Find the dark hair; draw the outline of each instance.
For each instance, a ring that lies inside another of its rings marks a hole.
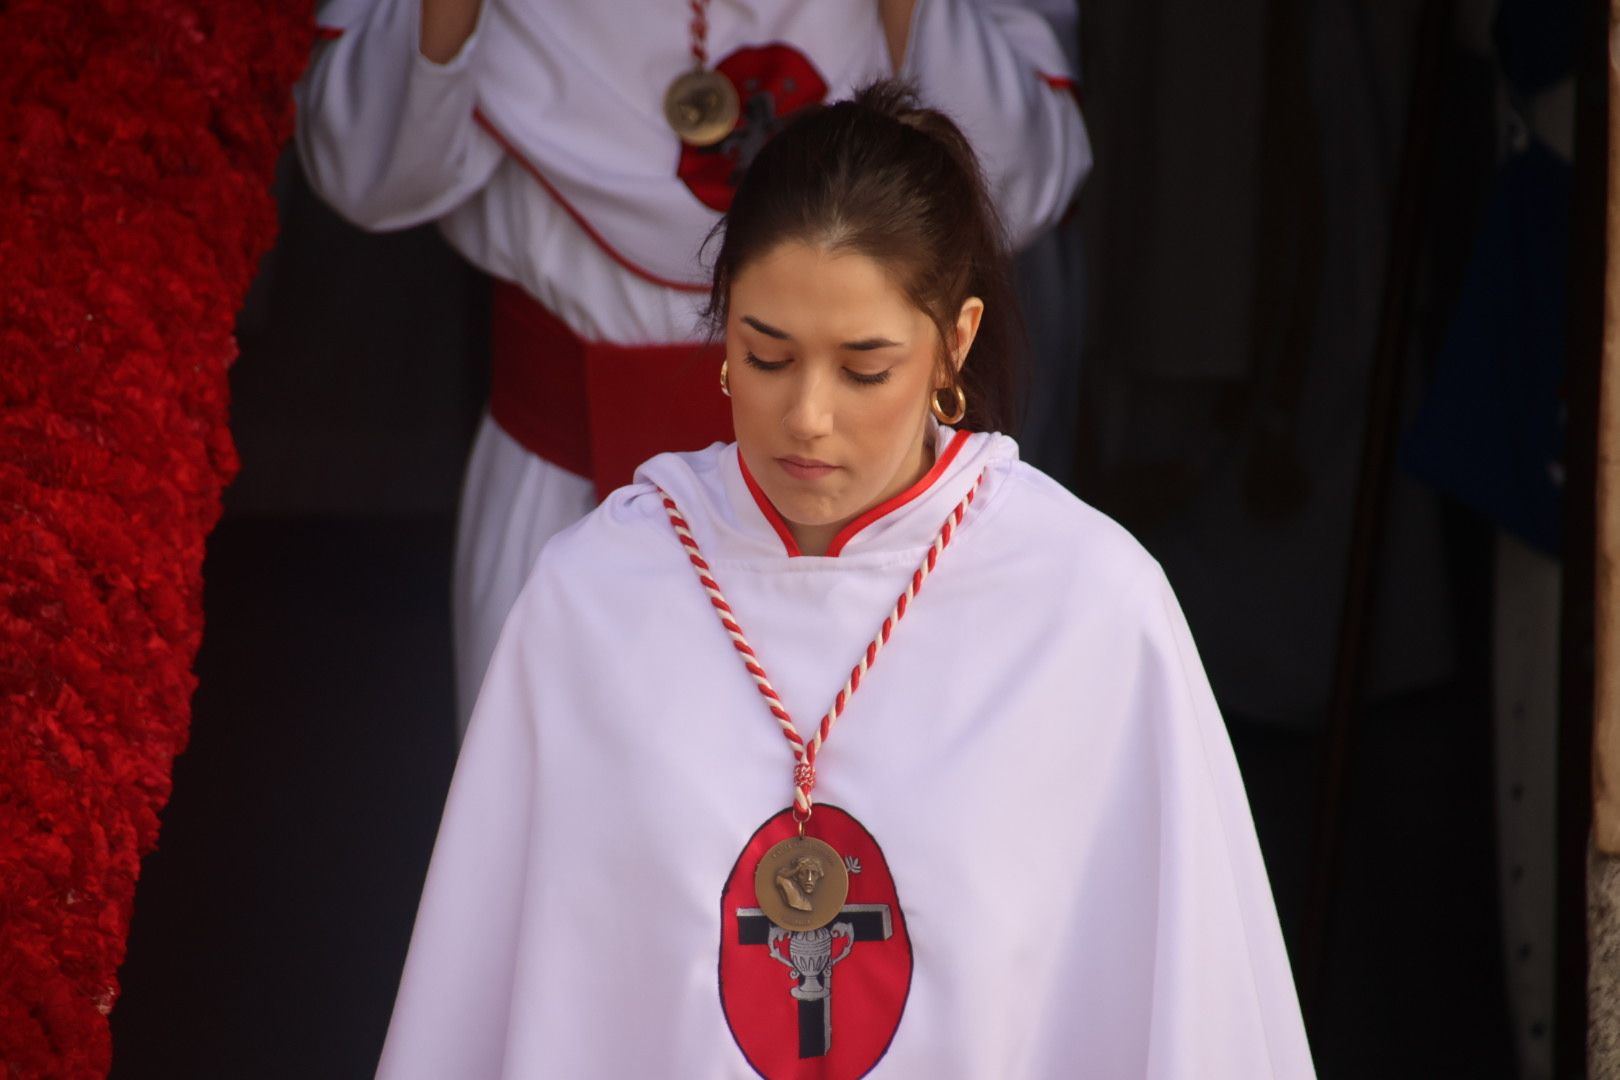
[[[975,295],[986,305],[975,340],[959,378],[967,399],[967,414],[959,426],[973,430],[1007,430],[1011,420],[1015,371],[1021,359],[1024,334],[1012,288],[1006,239],[976,157],[961,130],[945,114],[921,105],[914,90],[899,81],[880,81],[858,91],[851,100],[807,109],[795,115],[759,152],[742,179],[730,207],[712,235],[723,236],[714,265],[706,318],[712,330],[723,333],[731,284],[745,266],[783,242],[798,240],[866,255],[887,267],[910,300],[931,318],[939,332],[943,364],[962,302]]]

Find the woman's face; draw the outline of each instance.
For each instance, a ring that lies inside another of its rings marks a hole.
[[[730,285],[726,349],[734,424],[740,452],[761,488],[792,528],[802,551],[819,555],[841,527],[867,509],[906,489],[925,473],[933,458],[924,441],[931,390],[944,384],[936,324],[893,283],[879,262],[860,254],[833,251],[797,241],[786,242],[746,265]],[[983,303],[970,298],[958,320],[958,364],[976,331]]]

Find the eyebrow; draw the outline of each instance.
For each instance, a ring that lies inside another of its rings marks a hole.
[[[852,351],[872,351],[887,348],[898,347],[901,343],[882,337],[872,337],[844,343],[839,348]],[[744,315],[741,321],[761,333],[774,339],[792,341],[792,337],[786,332],[765,323],[752,316]]]

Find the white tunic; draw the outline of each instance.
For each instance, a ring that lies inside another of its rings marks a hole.
[[[1020,461],[1011,439],[978,434],[903,503],[853,535],[838,557],[787,557],[779,534],[744,482],[734,445],[657,458],[583,521],[547,544],[501,636],[451,787],[378,1076],[387,1079],[757,1075],[740,1046],[750,1021],[723,1006],[716,965],[735,922],[718,901],[753,832],[789,803],[792,755],[685,559],[653,484],[673,494],[787,708],[806,732],[821,716],[951,509],[982,471],[985,480],[957,535],[824,745],[816,797],[853,815],[882,848],[910,944],[909,989],[874,1077],[1304,1078],[1314,1075],[1266,875],[1231,747],[1179,609],[1157,564],[1120,528]],[[857,943],[831,979],[832,1046],[844,1047],[869,1018],[836,1011],[878,973],[877,950]],[[790,971],[759,948],[753,955],[776,987],[761,1002],[792,1007]],[[864,1069],[798,1058],[783,1075],[841,1078]],[[793,1031],[749,1031],[753,1040],[793,1039]]]
[[[683,0],[484,0],[477,29],[450,64],[434,64],[418,53],[419,0],[332,0],[320,9],[327,35],[298,86],[298,148],[311,183],[340,213],[366,228],[391,230],[435,220],[452,246],[493,276],[519,283],[584,339],[630,345],[693,341],[706,285],[698,250],[717,217],[676,175],[681,146],[659,111],[664,88],[688,67],[690,6]],[[918,0],[902,74],[916,81],[926,101],[950,111],[976,143],[1012,238],[1022,244],[1058,221],[1091,163],[1090,145],[1075,101],[1059,84],[1075,75],[1064,49],[1077,30],[1074,0]],[[486,418],[470,467],[459,521],[453,606],[461,719],[465,720],[500,625],[541,544],[592,504],[588,482],[528,453]],[[826,83],[829,100],[892,72],[875,0],[717,0],[709,8],[708,54],[712,65],[741,48],[784,42],[804,55]]]

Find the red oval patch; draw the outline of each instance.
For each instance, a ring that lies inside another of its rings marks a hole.
[[[869,1072],[888,1050],[904,1012],[912,974],[912,951],[893,879],[876,841],[858,821],[837,806],[817,804],[806,834],[829,843],[845,860],[851,887],[843,910],[829,927],[805,934],[782,932],[759,911],[754,889],[754,870],[768,848],[798,832],[790,811],[784,810],[764,823],[745,846],[726,883],[722,897],[719,977],[722,1006],[734,1038],[751,1066],[769,1080],[852,1080]]]
[[[741,108],[738,122],[730,135],[713,146],[698,147],[682,144],[676,173],[698,199],[713,210],[724,212],[729,206],[741,176],[757,152],[792,113],[826,98],[827,84],[805,55],[785,43],[739,49],[715,65],[714,70],[729,79],[737,89]]]

